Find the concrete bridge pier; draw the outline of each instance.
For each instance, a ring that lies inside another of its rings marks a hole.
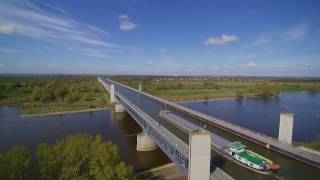
[[[150,137],[147,133],[143,131],[142,133],[141,131],[141,133],[137,135],[137,145],[136,150],[139,151],[151,151],[157,149],[158,147],[157,145],[152,138],[153,137]]]
[[[143,90],[143,85],[139,83],[139,91],[142,92]]]
[[[111,103],[115,103],[116,102],[115,95],[115,91],[114,84],[111,84],[110,87],[110,101]]]
[[[290,144],[292,143],[293,125],[294,114],[292,113],[281,113],[280,115],[279,132],[278,140],[281,142],[285,143]]]
[[[194,131],[189,134],[189,165],[188,176],[188,180],[208,180],[210,177],[210,171],[211,149],[211,137],[210,133],[204,130],[196,130],[198,131]]]
[[[125,112],[126,111],[123,106],[122,104],[118,103],[116,104],[115,105],[115,112],[118,112],[116,113],[121,112]]]

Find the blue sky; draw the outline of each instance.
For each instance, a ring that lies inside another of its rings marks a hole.
[[[283,76],[320,76],[320,1],[300,0],[254,0],[250,1],[210,0],[199,0],[195,1],[187,0],[99,0],[0,0],[0,73],[88,73],[121,74],[158,75],[230,75]]]

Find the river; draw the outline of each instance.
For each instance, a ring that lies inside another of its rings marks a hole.
[[[165,164],[171,162],[160,149],[148,152],[136,152],[136,134],[143,131],[127,113],[114,113],[112,110],[71,114],[47,116],[35,117],[22,117],[23,110],[9,107],[0,107],[0,151],[2,152],[17,144],[21,144],[34,150],[35,150],[38,144],[43,143],[53,143],[59,139],[65,138],[69,135],[79,133],[85,133],[93,135],[101,135],[104,140],[110,140],[119,147],[121,158],[128,164],[133,166],[136,172],[138,172]]]
[[[283,93],[278,96],[262,98],[248,98],[241,100],[221,100],[205,102],[199,102],[185,103],[184,105],[190,108],[241,126],[249,129],[254,130],[272,137],[278,138],[278,130],[279,126],[280,112],[294,112],[293,141],[304,142],[309,142],[318,139],[320,140],[320,93]]]

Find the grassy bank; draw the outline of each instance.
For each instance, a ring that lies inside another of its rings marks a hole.
[[[11,106],[25,109],[25,114],[27,115],[48,114],[65,113],[84,111],[88,111],[96,109],[106,108],[110,107],[108,97],[105,91],[97,81],[94,76],[31,76],[27,77],[1,77],[0,82],[0,106]]]
[[[215,99],[235,98],[254,97],[278,95],[281,92],[302,92],[306,91],[311,92],[316,92],[320,90],[320,82],[317,81],[307,82],[302,81],[296,82],[261,80],[257,81],[252,79],[246,80],[247,79],[234,81],[203,79],[197,79],[161,78],[163,79],[155,78],[145,78],[113,77],[114,80],[137,89],[139,83],[144,84],[144,91],[156,96],[175,102],[196,101]]]
[[[310,143],[297,143],[295,144],[301,146],[311,149],[316,150],[320,152],[320,140],[315,140],[317,141],[314,141]]]

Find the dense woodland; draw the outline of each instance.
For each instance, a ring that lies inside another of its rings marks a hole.
[[[0,153],[0,179],[34,179],[54,180],[57,179],[83,179],[126,180],[134,179],[133,170],[131,166],[127,166],[120,158],[117,146],[110,142],[106,142],[99,136],[94,136],[82,134],[75,134],[77,135],[70,136],[66,139],[58,141],[54,145],[44,144],[38,145],[36,153],[32,154],[31,150],[21,145],[17,145],[13,147],[8,151],[4,153]]]

